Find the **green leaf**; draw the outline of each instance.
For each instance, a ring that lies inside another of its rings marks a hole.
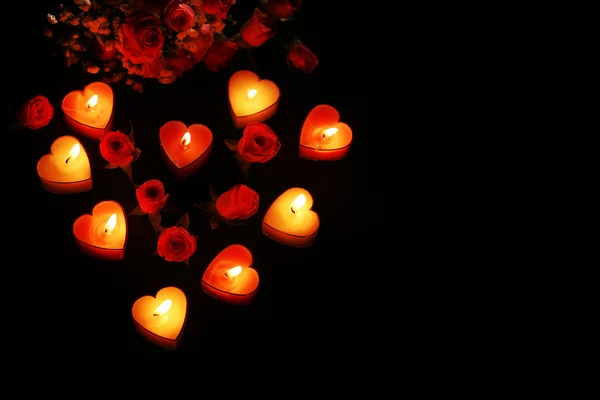
[[[226,139],[225,138],[224,142],[227,147],[232,151],[237,152],[238,148],[238,140]]]
[[[243,162],[241,166],[241,171],[243,175],[247,178],[248,178],[249,172],[249,168],[251,164],[252,163],[247,162]]]
[[[203,203],[190,203],[193,205],[196,207],[197,207],[206,212],[212,213],[217,211],[216,208],[216,206],[214,202],[205,202]]]
[[[188,268],[188,269],[192,269],[190,267],[190,263],[189,258],[185,260],[184,261],[184,262]]]
[[[238,220],[224,220],[225,223],[230,226],[247,226],[248,224]]]
[[[120,166],[110,163],[106,165],[102,168],[109,169],[114,169]]]
[[[176,225],[177,227],[181,227],[187,230],[189,229],[189,213],[186,213],[185,215],[180,218]]]
[[[213,214],[211,215],[210,224],[212,230],[216,229],[220,224],[222,220],[217,214]]]
[[[161,223],[162,217],[160,212],[161,211],[150,214],[148,214],[149,220],[152,225],[155,229],[156,231],[161,225]]]
[[[131,130],[128,136],[132,144],[135,145],[134,130],[133,125],[131,120],[128,122],[130,122]]]
[[[211,184],[209,188],[209,193],[212,200],[216,202],[219,196],[217,194],[215,189]]]
[[[132,162],[136,161],[139,157],[141,153],[141,150],[139,148],[135,148],[132,154],[133,156],[133,160],[130,162]]]
[[[159,233],[163,232],[166,228],[163,226],[157,226],[159,227],[155,227],[156,232]]]
[[[128,215],[136,215],[138,216],[147,214],[144,210],[143,211],[139,205],[135,207]]]
[[[132,166],[130,162],[129,164],[125,165],[121,165],[120,167],[125,174],[132,180]]]

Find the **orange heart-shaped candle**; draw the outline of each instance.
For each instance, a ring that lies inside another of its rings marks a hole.
[[[65,96],[62,102],[62,109],[67,125],[74,131],[93,139],[99,140],[105,131],[110,130],[112,126],[113,120],[114,99],[112,89],[108,84],[101,82],[94,82],[89,84],[81,91],[72,91]]]
[[[171,121],[166,123],[160,128],[159,137],[163,156],[167,164],[173,173],[179,178],[184,178],[192,174],[204,165],[210,156],[212,149],[213,134],[209,128],[200,124],[194,124],[188,127],[183,122],[177,121]]]
[[[144,296],[136,300],[132,308],[132,315],[135,327],[142,337],[155,344],[170,350],[175,350],[180,342],[182,336],[187,314],[187,302],[185,294],[179,288],[170,286],[157,291],[156,297],[148,296]]]
[[[229,100],[231,112],[236,128],[242,128],[251,122],[263,122],[270,118],[276,113],[278,105],[280,94],[278,86],[272,81],[264,79],[261,80],[254,72],[244,70],[235,72],[229,80]]]
[[[202,287],[204,292],[214,298],[230,304],[239,305],[246,305],[251,303],[254,299],[258,290],[259,278],[257,271],[252,267],[253,263],[253,258],[251,252],[245,247],[241,245],[235,244],[229,246],[220,252],[212,261],[204,273],[202,279]]]
[[[262,226],[262,230],[265,235],[282,244],[294,247],[309,247],[314,241],[318,232],[320,221],[317,213],[311,210],[313,203],[312,197],[308,191],[302,188],[291,188],[286,191],[275,200],[267,211],[263,219]]]
[[[79,217],[75,222],[73,226],[73,232],[78,246],[81,251],[86,254],[97,258],[109,260],[121,260],[124,258],[127,235],[127,220],[123,208],[118,202],[110,200],[98,203],[93,209],[91,214],[85,214]]]
[[[50,192],[55,193],[77,193],[91,190],[92,184],[91,169],[89,159],[85,150],[77,138],[70,136],[63,136],[58,138],[52,143],[49,154],[42,156],[38,162],[37,167],[37,172],[43,187]]]
[[[307,116],[303,125],[300,137],[299,156],[306,159],[329,161],[339,160],[345,157],[350,147],[352,140],[352,129],[346,124],[339,121],[340,117],[338,112],[333,106],[322,104],[313,108]]]

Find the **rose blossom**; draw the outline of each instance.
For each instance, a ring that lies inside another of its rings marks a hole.
[[[291,48],[288,55],[290,61],[293,66],[301,70],[306,73],[310,73],[317,67],[318,63],[318,59],[316,55],[306,46],[302,44],[298,43]]]
[[[164,42],[164,38],[160,26],[160,21],[152,15],[143,13],[128,16],[122,26],[121,38],[122,46],[122,51],[124,55],[124,59],[129,60],[134,64],[139,64],[150,63],[158,59],[160,56]]]
[[[205,56],[203,61],[207,68],[212,71],[215,72],[226,67],[232,58],[238,50],[237,44],[231,41],[227,41],[220,43],[213,43]]]
[[[302,2],[301,0],[268,0],[267,5],[267,9],[269,14],[279,19],[285,19],[291,17],[294,12],[298,10],[301,6]]]
[[[165,194],[165,189],[163,184],[160,180],[152,179],[144,183],[136,189],[136,195],[140,208],[148,214],[152,214],[160,211],[166,204],[169,194]]]
[[[108,162],[113,165],[123,166],[131,163],[135,157],[136,150],[133,144],[127,135],[118,131],[108,131],[102,135],[100,142],[100,152],[102,157]]]
[[[157,246],[157,253],[167,261],[174,262],[182,262],[190,258],[196,252],[196,240],[185,228],[174,226],[165,229],[159,236]]]
[[[194,10],[188,5],[178,0],[172,0],[166,7],[163,14],[165,22],[170,28],[178,32],[184,32],[190,29],[194,24],[196,15]]]
[[[277,136],[270,127],[263,123],[254,122],[247,125],[244,129],[243,136],[238,143],[238,153],[241,158],[249,162],[265,163],[274,157],[280,149],[281,144]]]
[[[236,3],[236,0],[203,0],[201,5],[201,9],[206,13],[215,15],[219,13],[226,13],[231,9],[232,5]]]
[[[259,204],[259,197],[258,193],[242,183],[234,186],[230,189],[219,196],[216,202],[216,207],[219,214],[224,218],[228,220],[244,220],[249,218],[257,212]]]
[[[255,9],[253,16],[241,27],[240,31],[242,39],[249,45],[253,47],[261,46],[266,40],[272,37],[276,34],[275,27],[275,21],[268,16],[268,14],[264,13],[258,9]]]
[[[37,95],[32,98],[25,103],[20,110],[17,116],[19,122],[23,127],[36,130],[49,124],[54,114],[54,108],[45,96]]]

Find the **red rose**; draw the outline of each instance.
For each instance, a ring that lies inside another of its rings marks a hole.
[[[315,69],[318,64],[318,58],[309,48],[302,44],[295,44],[291,49],[288,54],[291,64],[295,67],[301,70],[306,73],[311,73]]]
[[[236,4],[236,0],[202,0],[201,8],[205,13],[210,14],[227,13],[230,9],[235,2]]]
[[[190,258],[196,252],[196,240],[187,230],[182,227],[173,226],[165,229],[158,237],[157,250],[158,254],[167,261],[176,262],[182,262]]]
[[[178,32],[184,32],[190,29],[194,24],[196,15],[194,10],[188,5],[180,1],[182,0],[172,0],[166,7],[163,14],[165,22],[170,28]]]
[[[100,152],[102,157],[111,164],[121,166],[127,165],[133,161],[136,151],[133,144],[127,135],[118,131],[108,131],[102,135],[100,142]]]
[[[160,57],[164,42],[164,38],[160,28],[160,21],[152,15],[142,13],[128,16],[122,26],[121,40],[122,44],[122,51],[124,55],[124,59],[129,61],[134,64],[152,63]]]
[[[152,179],[144,183],[136,189],[136,195],[140,208],[148,214],[152,214],[160,211],[165,205],[169,195],[165,193],[164,185],[160,180]]]
[[[242,183],[233,187],[219,196],[216,202],[216,207],[219,214],[224,218],[228,220],[244,220],[249,218],[255,214],[258,210],[259,202],[259,197],[258,193]]]
[[[242,159],[251,162],[265,163],[274,157],[280,149],[281,145],[277,135],[273,132],[271,128],[264,123],[254,122],[247,125],[244,129],[243,136],[238,143],[238,153]]]
[[[241,27],[240,31],[242,39],[249,45],[253,47],[261,46],[266,40],[272,37],[276,34],[275,27],[275,21],[269,17],[269,16],[258,9],[255,9],[253,16]]]
[[[24,104],[20,110],[17,116],[19,123],[25,128],[36,130],[49,124],[54,114],[54,109],[47,98],[44,96],[39,95],[33,97]]]
[[[215,72],[226,67],[231,59],[237,51],[238,47],[236,43],[232,41],[226,41],[221,43],[214,43],[212,44],[204,58],[204,63],[209,70]]]
[[[269,14],[276,18],[281,19],[286,19],[292,16],[292,14],[296,11],[301,7],[302,1],[300,0],[268,0],[267,5],[267,9]]]

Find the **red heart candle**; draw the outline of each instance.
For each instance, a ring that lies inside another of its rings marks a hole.
[[[102,82],[94,82],[89,84],[81,91],[74,91],[67,94],[62,101],[62,109],[66,123],[73,131],[80,133],[92,139],[99,140],[104,132],[111,129],[113,121],[113,109],[114,103],[113,96],[113,92],[110,86]]]
[[[303,158],[313,160],[330,161],[339,160],[345,157],[351,145],[352,139],[352,131],[348,125],[339,121],[340,117],[338,111],[333,107],[329,105],[318,105],[312,109],[306,118],[301,131],[299,150],[299,156]]]
[[[124,258],[127,235],[127,220],[122,206],[117,201],[104,201],[97,204],[93,209],[91,214],[86,214],[79,217],[75,222],[73,226],[73,231],[77,245],[82,252],[86,254],[100,259],[111,260],[121,260]]]
[[[91,190],[92,186],[92,181],[90,164],[89,159],[85,150],[79,141],[74,136],[63,136],[58,138],[52,143],[49,154],[42,156],[38,162],[37,167],[37,172],[43,187],[49,192],[62,194],[71,193],[77,193]]]
[[[286,191],[275,200],[267,211],[263,219],[262,226],[262,230],[265,235],[282,244],[293,247],[307,247],[312,245],[317,235],[320,223],[318,214],[311,210],[313,203],[313,199],[309,192],[301,188],[291,188]]]
[[[211,154],[213,137],[211,130],[206,126],[199,124],[194,124],[188,127],[183,122],[177,121],[171,121],[166,123],[160,128],[159,137],[163,156],[169,168],[179,179],[183,179],[194,173],[206,163]]]
[[[269,80],[259,78],[254,72],[244,70],[236,72],[232,75],[229,81],[229,99],[231,115],[235,124],[236,128],[242,128],[251,122],[263,122],[270,118],[276,113],[280,94],[279,89],[275,83]]]
[[[166,287],[157,292],[156,297],[148,296],[144,296],[136,300],[132,308],[132,315],[135,327],[139,334],[150,342],[169,350],[175,350],[179,344],[182,336],[187,314],[187,302],[185,294],[179,289],[175,287]]]
[[[246,305],[252,303],[257,293],[259,282],[259,277],[257,271],[252,268],[253,260],[251,252],[245,247],[241,245],[235,244],[227,247],[216,256],[210,264],[204,273],[201,282],[203,291],[214,298],[227,303],[235,305]]]

